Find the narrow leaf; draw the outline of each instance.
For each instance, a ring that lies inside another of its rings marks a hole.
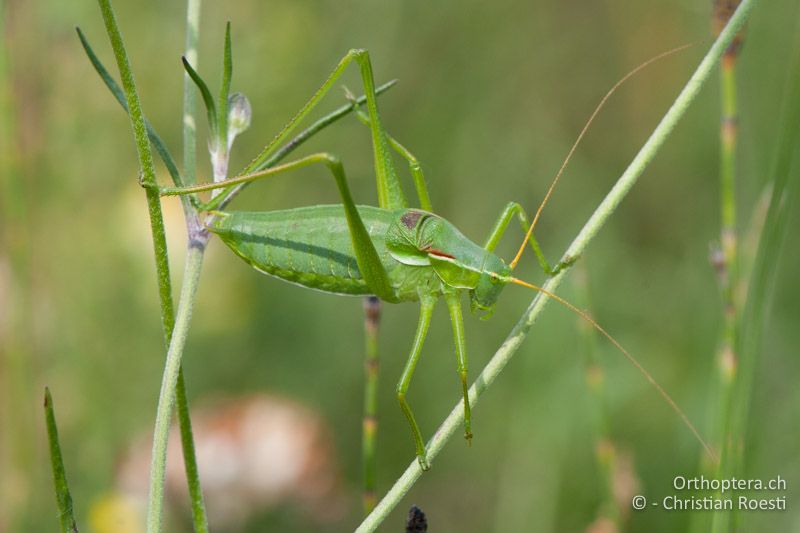
[[[229,20],[226,26],[226,30],[223,57],[223,75],[219,93],[218,108],[218,116],[217,120],[218,126],[218,145],[227,151],[228,145],[228,114],[229,102],[228,102],[231,84],[232,72],[231,31],[231,25]]]
[[[212,138],[217,138],[218,126],[216,114],[216,110],[212,95],[208,87],[199,75],[189,63],[187,59],[182,56],[182,62],[186,71],[198,88],[205,104],[207,113],[209,126]]]
[[[77,533],[78,529],[74,518],[73,505],[67,482],[59,440],[52,399],[49,388],[45,387],[44,405],[51,463],[54,480],[56,498],[58,507],[61,531],[67,533]]]

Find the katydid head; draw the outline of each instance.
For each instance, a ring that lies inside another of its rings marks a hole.
[[[490,318],[493,313],[498,298],[503,289],[507,284],[512,269],[502,261],[503,260],[491,253],[487,253],[476,285],[470,292],[470,300],[472,312],[482,311],[486,314],[481,318],[486,319]]]
[[[472,312],[483,311],[487,313],[484,318],[490,317],[501,290],[508,282],[511,268],[499,257],[475,243],[465,236],[452,224],[440,216],[418,209],[407,209],[399,212],[386,237],[387,248],[394,259],[404,264],[425,267],[431,267],[443,284],[450,289],[469,290]]]

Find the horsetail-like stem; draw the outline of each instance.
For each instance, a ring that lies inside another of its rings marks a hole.
[[[800,137],[800,100],[790,97],[800,92],[800,21],[795,27],[794,55],[791,60],[785,92],[787,105],[782,109],[775,159],[768,183],[772,188],[765,221],[758,240],[758,247],[752,272],[748,279],[748,288],[736,346],[740,359],[731,397],[731,404],[725,419],[721,460],[718,471],[720,477],[731,477],[741,475],[745,463],[744,450],[756,369],[777,271],[777,261],[788,225],[788,218],[800,195],[800,178],[797,167],[800,156],[798,149]],[[732,531],[737,527],[738,514],[714,513],[711,531],[717,533]]]
[[[714,66],[728,47],[752,10],[757,0],[744,0],[713,44],[677,98],[631,163],[564,253],[563,257],[567,259],[579,256],[585,249],[635,183],[688,108],[713,70]],[[473,384],[469,391],[470,403],[474,406],[483,392],[491,385],[520,346],[549,299],[541,292],[533,301]],[[358,527],[357,532],[374,531],[382,522],[421,476],[422,469],[416,460],[412,462],[373,511]],[[464,415],[460,402],[446,418],[427,445],[428,460],[434,459],[462,423]],[[567,271],[563,271],[548,279],[543,288],[550,292],[556,291]]]
[[[736,64],[742,41],[740,32],[726,51],[720,63],[720,91],[721,107],[720,130],[720,247],[712,252],[712,262],[718,276],[722,297],[722,309],[723,323],[717,355],[717,366],[719,375],[718,418],[713,443],[719,450],[724,444],[724,421],[730,406],[732,387],[736,379],[738,360],[736,341],[740,316],[739,286],[740,280],[739,269],[736,188],[736,150],[738,134],[738,118],[736,92]],[[739,2],[717,0],[715,4],[715,27],[720,31]]]
[[[737,378],[738,362],[737,337],[741,318],[739,252],[737,219],[736,170],[736,156],[738,133],[738,116],[736,92],[736,65],[743,38],[743,32],[739,32],[725,52],[720,63],[720,97],[721,105],[720,128],[720,243],[712,252],[711,262],[717,273],[722,299],[722,327],[716,355],[717,377],[717,394],[712,438],[715,448],[721,450],[725,445],[727,421],[733,401],[733,388]],[[738,0],[714,0],[713,24],[715,33],[721,31],[738,5]],[[702,461],[703,470],[719,477],[721,464],[713,465],[704,457]],[[698,514],[693,517],[693,526],[704,531],[708,526],[705,515]]]
[[[365,351],[366,355],[365,366],[364,412],[362,433],[363,473],[363,488],[362,502],[365,516],[370,513],[377,502],[376,489],[376,436],[378,425],[377,413],[378,399],[379,360],[378,353],[378,331],[381,315],[381,303],[378,298],[372,296],[364,298],[365,330]]]

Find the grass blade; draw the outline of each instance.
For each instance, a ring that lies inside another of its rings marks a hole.
[[[227,152],[228,146],[228,100],[230,92],[232,73],[231,31],[231,25],[229,20],[226,25],[225,39],[223,57],[223,75],[220,87],[218,103],[218,116],[217,120],[218,128],[218,148]]]
[[[73,504],[67,481],[59,440],[52,399],[50,391],[46,386],[45,390],[44,405],[51,463],[54,480],[56,498],[58,507],[61,530],[64,533],[77,533],[78,530],[74,516]]]

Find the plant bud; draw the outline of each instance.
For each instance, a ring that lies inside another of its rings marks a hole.
[[[249,128],[251,122],[252,112],[250,102],[244,94],[237,92],[231,94],[228,99],[228,141],[229,147],[234,138]]]

